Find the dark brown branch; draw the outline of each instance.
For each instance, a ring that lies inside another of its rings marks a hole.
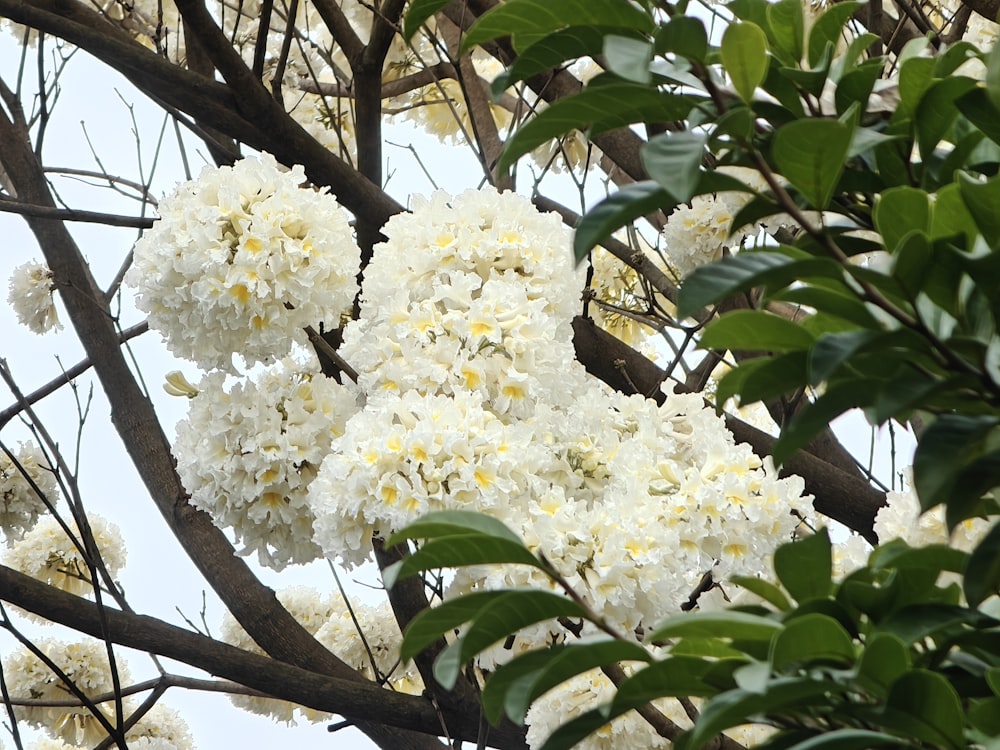
[[[806,491],[815,496],[814,505],[817,511],[846,525],[874,543],[874,516],[885,502],[885,495],[854,474],[848,473],[805,451],[799,451],[782,466],[781,475],[797,474],[804,479]],[[658,366],[618,339],[596,327],[592,321],[578,317],[573,320],[574,343],[579,361],[594,375],[618,390],[627,393],[637,392],[662,404],[666,398],[660,389],[665,373]],[[727,414],[724,422],[737,441],[750,444],[759,456],[771,455],[775,441],[773,437]],[[615,361],[626,363],[623,369],[614,366]]]
[[[5,197],[0,196],[0,211],[46,218],[52,218],[67,221],[90,223],[100,223],[108,226],[144,229],[149,229],[153,224],[155,219],[147,217],[134,217],[75,209],[62,209],[28,203]]]
[[[325,675],[235,647],[166,623],[155,618],[106,609],[103,615],[111,641],[119,645],[171,658],[269,695],[314,709],[342,715],[364,724],[376,722],[429,735],[436,735],[441,731],[437,709],[426,699],[380,688],[368,682]],[[102,637],[102,616],[94,602],[61,591],[4,566],[0,566],[0,597],[47,620],[98,638]],[[475,741],[479,730],[478,713],[450,713],[445,711],[449,727],[457,738]],[[498,730],[491,732],[491,746],[513,750],[525,747],[522,738],[505,736]]]

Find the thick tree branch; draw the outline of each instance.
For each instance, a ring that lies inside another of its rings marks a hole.
[[[426,699],[380,688],[368,682],[327,675],[250,652],[166,623],[155,618],[107,609],[102,614],[93,602],[64,592],[4,566],[0,566],[0,596],[5,601],[29,611],[45,619],[98,638],[103,638],[102,619],[106,625],[110,640],[119,645],[177,660],[269,695],[318,710],[342,715],[363,724],[378,722],[428,735],[440,733],[440,718],[435,707]],[[455,738],[476,741],[479,729],[478,713],[443,711]],[[523,739],[496,731],[490,734],[491,746],[513,750],[524,747]]]

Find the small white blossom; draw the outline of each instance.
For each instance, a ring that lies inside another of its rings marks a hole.
[[[62,326],[58,318],[53,296],[53,276],[47,265],[32,260],[14,269],[10,279],[8,299],[20,323],[38,335],[54,330],[60,330]]]

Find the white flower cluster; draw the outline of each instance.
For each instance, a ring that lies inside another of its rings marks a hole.
[[[67,592],[84,597],[93,590],[91,572],[80,549],[67,535],[54,516],[46,515],[21,539],[3,553],[4,564],[27,575]],[[88,521],[99,553],[110,575],[114,578],[125,565],[126,551],[120,531],[117,526],[97,516],[89,516]],[[76,539],[80,540],[79,532],[74,523],[70,527]]]
[[[12,307],[20,323],[37,334],[44,334],[54,329],[58,330],[62,328],[58,318],[53,296],[53,275],[47,265],[32,260],[16,268],[10,276],[8,302]]]
[[[4,533],[8,545],[22,538],[25,533],[33,528],[41,515],[47,510],[43,497],[53,506],[58,501],[59,493],[56,478],[42,451],[30,441],[20,446],[15,463],[5,452],[0,452],[0,529]]]
[[[232,354],[239,354],[248,364],[280,358],[290,352],[293,341],[305,342],[303,327],[327,322],[336,326],[342,313],[349,309],[355,293],[360,254],[343,210],[332,196],[300,185],[306,180],[302,166],[284,171],[269,154],[245,159],[230,167],[206,168],[196,180],[182,184],[159,204],[160,218],[135,246],[135,260],[126,280],[139,291],[137,306],[149,314],[150,327],[161,332],[173,353],[192,360],[205,369],[220,368],[232,371]]]
[[[617,395],[587,375],[574,358],[569,331],[581,281],[569,266],[569,239],[552,217],[540,217],[524,199],[487,190],[451,198],[440,194],[384,227],[388,242],[378,247],[367,273],[361,320],[346,327],[343,354],[358,370],[367,401],[332,447],[309,491],[316,518],[316,539],[326,553],[354,566],[367,558],[372,537],[382,537],[431,509],[470,509],[497,516],[545,554],[596,608],[627,631],[656,622],[684,602],[704,572],[712,568],[718,576],[764,573],[774,547],[790,537],[806,508],[800,479],[784,479],[733,438],[699,397],[670,395],[662,408],[646,398]],[[459,570],[449,593],[484,587],[546,585],[542,577],[528,568]],[[482,659],[484,667],[505,656],[498,652]]]
[[[63,672],[69,682],[90,697],[113,692],[114,688],[105,643],[92,639],[70,643],[51,638],[34,640],[34,645]],[[67,743],[92,747],[108,736],[99,722],[86,706],[49,706],[29,705],[18,708],[18,716],[32,726],[44,729]],[[22,646],[3,659],[3,671],[9,693],[13,696],[46,700],[64,700],[72,697],[68,687],[40,658]],[[116,659],[116,668],[122,684],[128,684],[129,676],[127,665]],[[105,706],[102,709],[112,722],[113,710]]]
[[[985,518],[971,518],[962,522],[949,534],[945,516],[945,509],[942,504],[922,514],[919,501],[912,490],[904,492],[886,492],[886,505],[881,508],[876,516],[874,530],[881,544],[896,539],[901,539],[911,546],[948,545],[966,552],[971,552],[982,539],[991,526]]]
[[[185,420],[179,423],[174,448],[180,474],[194,505],[210,513],[218,526],[232,529],[244,555],[256,552],[261,563],[278,570],[290,563],[309,563],[321,554],[313,539],[314,514],[306,499],[306,491],[335,437],[343,433],[346,419],[356,411],[355,394],[322,374],[289,358],[255,378],[235,385],[227,392],[223,373],[211,373],[199,384]]]
[[[420,695],[423,684],[414,666],[399,664],[399,654],[402,638],[394,616],[387,602],[375,607],[352,603],[352,609],[362,629],[361,634],[342,597],[338,593],[325,597],[310,587],[299,586],[278,591],[277,596],[281,603],[304,628],[335,655],[367,678],[389,686],[396,690]],[[289,702],[253,696],[231,695],[231,700],[236,706],[249,712],[270,717],[276,721],[294,724],[298,716],[313,723],[330,720],[330,715]],[[222,640],[247,651],[264,653],[228,612],[224,615],[221,631]]]
[[[360,372],[359,383],[368,394],[414,390],[427,393],[475,392],[496,411],[527,415],[540,391],[551,398],[552,386],[563,378],[567,358],[572,359],[570,320],[578,308],[584,278],[572,267],[568,232],[555,215],[541,215],[524,197],[487,188],[452,197],[440,191],[427,201],[415,201],[412,213],[395,215],[382,230],[389,240],[376,247],[373,262],[367,267],[361,319],[346,328],[342,356]]]

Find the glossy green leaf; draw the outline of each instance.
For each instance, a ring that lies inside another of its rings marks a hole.
[[[626,82],[615,82],[586,88],[580,93],[561,99],[539,113],[516,131],[508,141],[501,156],[498,167],[501,171],[512,165],[517,158],[554,138],[576,129],[590,128],[594,134],[640,122],[660,122],[677,120],[686,117],[695,101],[689,96],[664,92],[638,84]]]
[[[392,588],[398,580],[429,570],[484,564],[522,564],[537,568],[544,568],[541,563],[521,542],[478,534],[450,535],[445,538],[426,542],[412,554],[383,570],[383,582],[386,588]]]
[[[635,642],[603,639],[598,641],[574,643],[554,646],[525,654],[500,667],[490,676],[482,693],[484,709],[489,720],[495,725],[504,713],[516,723],[523,723],[524,717],[532,702],[550,689],[581,673],[610,664],[652,660],[648,652]]]
[[[612,708],[615,712],[631,709],[664,697],[701,697],[715,694],[718,690],[701,679],[716,666],[714,661],[693,656],[679,656],[673,655],[662,660],[654,662],[642,668],[620,685],[612,703]]]
[[[1000,248],[1000,212],[998,208],[1000,204],[1000,178],[995,177],[991,179],[983,181],[978,180],[964,173],[959,173],[957,182],[959,186],[961,196],[965,205],[990,248],[995,250]]]
[[[823,528],[813,535],[800,540],[782,545],[775,550],[774,557],[775,572],[780,582],[793,598],[800,604],[815,598],[826,598],[831,591],[832,563],[831,545],[827,530]]]
[[[900,96],[900,113],[907,116],[911,116],[915,113],[921,98],[932,82],[935,63],[934,58],[924,57],[911,57],[904,62],[900,68],[898,89]]]
[[[520,538],[502,522],[491,516],[471,511],[447,510],[427,513],[412,523],[390,536],[386,541],[386,547],[392,547],[410,539],[427,539],[474,533],[520,543]]]
[[[721,405],[734,396],[738,396],[740,405],[745,405],[774,398],[793,391],[807,383],[807,354],[803,350],[766,357],[762,357],[743,362],[726,373],[717,386],[717,403]]]
[[[892,634],[908,645],[921,642],[925,639],[953,636],[966,631],[969,626],[980,626],[996,622],[984,614],[965,607],[948,604],[926,603],[928,598],[925,593],[919,597],[920,603],[906,605],[898,608],[878,623],[878,631]],[[932,583],[938,578],[934,572],[924,578]]]
[[[886,248],[891,252],[895,250],[904,236],[914,230],[930,231],[931,215],[931,205],[930,198],[926,191],[908,186],[901,186],[884,191],[879,197],[873,215],[876,227],[884,239]]]
[[[920,722],[923,730],[919,739],[959,750],[966,747],[963,728],[964,720],[959,698],[953,687],[943,675],[923,670],[914,670],[903,674],[891,686],[887,700],[887,707],[905,712]]]
[[[853,128],[838,121],[813,119],[793,121],[780,128],[773,139],[772,153],[779,170],[806,199],[817,209],[824,209],[828,206],[843,169],[852,140]]]
[[[844,27],[851,18],[856,10],[864,4],[852,0],[827,6],[825,10],[811,26],[808,39],[808,58],[810,66],[816,66],[828,44],[837,47],[840,40]]]
[[[778,672],[796,668],[821,664],[828,665],[848,666],[854,663],[855,651],[852,638],[837,620],[821,614],[807,614],[788,621],[784,630],[776,635],[771,645],[770,662],[773,669]]]
[[[985,90],[977,88],[970,91],[957,99],[955,103],[959,111],[994,142],[1000,144],[1000,106],[994,104],[989,98]]]
[[[697,750],[721,732],[746,721],[747,717],[772,713],[786,713],[798,706],[811,701],[814,706],[826,696],[842,688],[832,681],[797,677],[772,679],[765,693],[756,693],[738,689],[729,691],[712,698],[702,707],[700,717],[691,731],[681,736],[674,746],[678,750]]]
[[[708,36],[703,22],[698,18],[691,16],[675,16],[659,28],[656,35],[656,51],[661,54],[672,52],[682,57],[701,62],[705,60],[708,50]]]
[[[927,428],[916,448],[913,463],[914,484],[923,509],[927,510],[942,502],[946,503],[958,477],[971,458],[978,454],[983,440],[1000,422],[997,418],[989,416],[969,416],[958,414],[945,414],[934,420]]]
[[[721,301],[735,294],[759,286],[768,285],[779,287],[817,274],[840,278],[840,266],[834,262],[824,258],[794,259],[783,253],[766,251],[744,253],[724,258],[713,264],[697,268],[685,278],[678,296],[678,317],[682,319],[693,315],[703,308]]]
[[[471,593],[445,602],[438,606],[423,610],[415,616],[406,629],[401,650],[401,659],[406,660],[411,659],[428,645],[446,633],[450,633],[479,614],[489,602],[504,595],[503,590]]]
[[[760,578],[745,576],[731,576],[730,580],[735,584],[747,590],[768,602],[782,612],[791,609],[791,602],[779,587],[767,580]]]
[[[591,249],[607,239],[613,232],[637,218],[660,209],[668,209],[677,204],[675,200],[655,181],[644,181],[628,185],[611,195],[586,213],[577,227],[574,236],[574,254],[577,264],[586,258]]]
[[[702,335],[700,347],[722,350],[787,352],[808,349],[814,344],[814,337],[801,326],[782,317],[764,310],[737,310],[725,314],[707,326]]]
[[[509,86],[538,74],[558,67],[567,61],[578,58],[598,55],[603,48],[604,38],[610,30],[606,28],[579,26],[572,26],[547,36],[522,51],[508,68],[499,74],[492,84],[491,89],[494,97],[499,97]]]
[[[603,53],[609,70],[624,79],[641,84],[648,84],[652,78],[650,69],[653,53],[653,45],[649,41],[625,36],[609,35],[604,38]]]
[[[975,81],[967,77],[957,76],[938,81],[930,85],[922,97],[913,118],[921,155],[925,160],[932,154],[935,148],[946,135],[957,117],[958,111],[955,106],[955,100],[976,86]]]
[[[524,33],[540,35],[557,31],[571,25],[589,25],[642,30],[648,32],[653,31],[653,24],[649,15],[635,5],[624,0],[507,0],[481,16],[467,33],[462,46],[463,53],[475,46],[500,37]]]
[[[750,22],[736,22],[728,25],[723,35],[721,46],[721,56],[723,64],[737,92],[745,102],[751,101],[754,91],[764,80],[768,69],[767,42],[766,35],[760,27]]]
[[[986,62],[985,91],[986,95],[994,106],[1000,108],[1000,50],[995,44],[986,58]]]
[[[580,605],[565,596],[541,590],[505,590],[497,597],[489,600],[477,610],[475,617],[458,640],[448,646],[435,661],[433,670],[436,679],[447,689],[451,689],[467,663],[483,650],[523,628],[536,623],[563,618],[584,619],[586,614]],[[449,601],[429,611],[446,607]]]
[[[909,742],[894,736],[880,732],[858,729],[837,729],[816,735],[794,745],[795,750],[869,750],[889,746],[910,746]]]
[[[828,316],[833,316],[864,328],[876,328],[878,324],[874,317],[862,301],[855,295],[847,292],[847,287],[841,287],[842,291],[834,288],[802,284],[792,288],[786,288],[775,294],[769,295],[769,299],[807,306]]]
[[[817,385],[828,379],[842,364],[848,363],[853,355],[871,345],[885,334],[880,331],[865,330],[834,333],[828,333],[819,337],[810,353],[809,364],[810,384]]]
[[[412,38],[423,24],[433,15],[447,5],[450,0],[411,0],[409,4],[403,20],[403,38],[408,41]]]
[[[734,639],[746,641],[769,641],[774,633],[783,628],[780,623],[770,618],[734,611],[722,611],[720,612],[693,612],[672,617],[660,624],[648,638],[649,642],[656,642],[675,637],[689,637],[702,638],[709,637]]]
[[[1000,591],[1000,524],[995,523],[971,553],[963,582],[963,590],[970,606],[976,607],[988,597]],[[996,693],[1000,682],[994,674],[994,681],[990,683]]]
[[[910,668],[910,656],[907,647],[901,639],[891,633],[881,632],[873,635],[869,638],[861,655],[858,666],[858,680],[862,687],[880,699],[884,699],[888,694],[889,687],[898,677]]]
[[[708,139],[706,135],[689,131],[682,131],[675,133],[667,133],[656,137],[648,142],[642,149],[642,160],[648,174],[679,203],[689,201],[695,193],[698,187],[701,166],[705,155],[705,146]]]
[[[776,47],[782,51],[788,63],[797,64],[802,60],[805,43],[805,27],[801,2],[797,0],[779,0],[768,4],[766,15],[773,39]]]

